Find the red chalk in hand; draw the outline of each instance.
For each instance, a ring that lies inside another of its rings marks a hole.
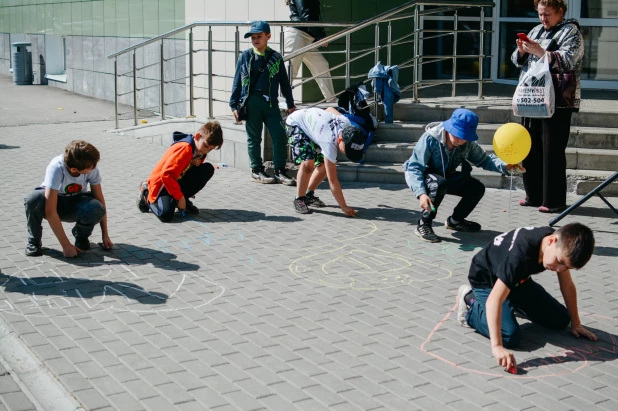
[[[512,366],[506,370],[508,372],[512,374],[513,374],[517,375],[518,373],[517,368],[516,366]]]

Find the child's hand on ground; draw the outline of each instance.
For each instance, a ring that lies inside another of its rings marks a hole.
[[[73,258],[79,255],[79,253],[84,251],[71,244],[69,244],[65,246],[62,246],[63,250],[63,253],[64,257],[69,258]]]
[[[495,359],[497,360],[498,364],[508,370],[513,367],[516,367],[516,362],[513,354],[502,346],[492,347],[492,353]]]
[[[589,331],[584,327],[581,325],[577,325],[579,326],[572,326],[571,328],[571,332],[574,336],[579,338],[579,337],[583,336],[587,338],[592,341],[597,341],[598,337],[593,333]]]
[[[107,250],[111,249],[114,244],[113,243],[109,237],[110,236],[104,235],[102,237],[102,243],[100,243],[101,247],[106,250]]]
[[[433,204],[427,194],[422,194],[419,198],[421,208],[431,213]]]
[[[349,217],[356,217],[356,215],[357,211],[350,207],[346,206],[341,208],[344,213]]]
[[[186,208],[186,200],[184,196],[178,201],[178,203],[177,208],[182,211],[184,211]]]
[[[519,164],[508,164],[505,169],[513,174],[521,174],[526,172],[525,168]]]

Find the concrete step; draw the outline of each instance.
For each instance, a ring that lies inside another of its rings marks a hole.
[[[509,103],[502,100],[472,101],[468,103],[464,102],[441,102],[415,103],[410,99],[402,99],[394,105],[394,120],[424,122],[447,120],[456,108],[465,107],[475,112],[479,117],[480,123],[488,123],[503,124],[509,122],[520,122],[521,118],[513,115],[512,108]],[[618,128],[618,115],[613,111],[594,108],[587,108],[573,114],[571,125],[590,127],[604,126],[602,127]]]
[[[349,162],[339,162],[337,168],[340,181],[376,183],[381,184],[406,184],[401,163],[377,163],[361,165]],[[589,192],[614,173],[614,171],[582,170],[567,169],[568,192],[583,195]],[[508,189],[510,185],[510,178],[494,173],[474,168],[472,175],[477,178],[488,188],[495,188]],[[618,197],[618,181],[605,188],[602,192],[605,197]],[[521,176],[513,176],[513,187],[523,189],[523,182]]]
[[[590,127],[572,126],[568,146],[575,148],[598,149],[605,149],[618,150],[618,128],[598,127]],[[376,134],[380,142],[398,142],[411,143],[417,141],[424,132],[427,122],[403,121],[396,121],[392,124],[380,123]],[[493,124],[481,123],[478,127],[477,132],[480,144],[492,144],[494,134],[501,124]]]
[[[573,148],[567,148],[566,152],[567,164],[567,168],[572,169],[595,170],[601,171],[606,170],[616,171],[618,164],[618,150],[589,149]],[[379,142],[370,146],[367,150],[364,161],[368,164],[393,162],[394,163],[403,163],[409,159],[416,143],[397,143],[399,142],[385,143]],[[493,145],[480,144],[489,153],[493,153]],[[345,161],[345,156],[340,154],[339,159]]]

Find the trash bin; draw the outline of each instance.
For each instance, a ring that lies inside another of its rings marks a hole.
[[[16,42],[11,45],[17,49],[12,56],[12,60],[13,76],[15,84],[20,85],[33,85],[32,55],[31,52],[27,50],[27,47],[32,45],[28,42]]]

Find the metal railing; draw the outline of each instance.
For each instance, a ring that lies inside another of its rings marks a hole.
[[[293,59],[306,53],[344,54],[344,60],[321,73],[315,73],[294,83],[291,78],[292,88],[297,88],[308,82],[321,78],[340,79],[345,80],[345,88],[334,95],[338,96],[350,86],[353,79],[364,78],[368,83],[367,74],[352,75],[351,65],[373,54],[376,65],[380,59],[380,51],[386,50],[388,66],[392,64],[392,48],[412,44],[412,56],[398,64],[400,70],[413,68],[412,83],[401,88],[402,92],[412,89],[414,102],[418,102],[418,89],[444,84],[452,84],[451,96],[456,97],[456,84],[473,83],[478,84],[478,97],[483,98],[483,83],[490,81],[484,77],[484,60],[494,56],[484,54],[485,35],[494,31],[485,29],[485,8],[494,8],[493,1],[432,0],[412,1],[359,23],[319,22],[320,27],[343,28],[340,31],[289,54],[284,54],[284,27],[315,27],[315,22],[272,21],[268,23],[274,28],[279,27],[279,45],[283,59],[287,64],[290,77],[293,71]],[[159,108],[161,119],[166,119],[166,106],[186,103],[190,117],[195,117],[195,101],[203,99],[208,100],[208,118],[214,118],[214,102],[229,102],[214,97],[214,91],[230,91],[214,89],[214,78],[233,78],[233,76],[213,72],[213,53],[234,53],[235,64],[241,52],[240,27],[251,26],[251,21],[207,21],[192,23],[126,48],[107,56],[114,61],[116,128],[119,128],[119,117],[132,111],[119,113],[119,98],[132,93],[132,110],[134,125],[138,125],[138,92],[159,86],[159,103],[151,107],[142,107],[141,111]],[[451,55],[439,55],[421,54],[420,49],[423,40],[434,39],[453,35],[453,51]],[[452,60],[452,73],[450,79],[435,79],[423,80],[419,78],[421,66],[437,62]],[[458,37],[459,33],[479,33],[479,54],[457,55]],[[234,50],[225,49],[225,44],[232,41],[217,41],[224,44],[223,48],[214,48],[213,27],[235,27]],[[479,30],[459,29],[459,9],[479,8]],[[457,79],[457,59],[478,59],[478,79]],[[353,51],[351,34],[373,27],[375,35],[375,46]],[[421,17],[442,14],[453,19],[453,29],[422,29]],[[137,68],[137,51],[153,43],[159,43],[159,61]],[[184,57],[188,68],[185,76],[173,79],[165,79],[165,63]],[[189,99],[172,102],[166,101],[166,84],[180,84],[189,88]],[[165,40],[188,40],[187,52],[165,59]],[[392,22],[411,19],[414,27],[410,32],[396,39],[392,40]],[[194,55],[198,53],[207,53],[207,72],[194,74]],[[128,53],[132,54],[130,72],[119,73],[119,58]],[[138,77],[137,72],[159,65],[159,78]],[[124,76],[131,77],[132,85],[130,91],[120,92],[119,80]],[[339,40],[344,40],[344,48],[340,50],[316,50]],[[194,28],[208,27],[206,39],[194,39]],[[380,24],[387,24],[387,43],[380,44]],[[207,76],[207,87],[199,87],[194,84],[197,76]],[[207,89],[207,97],[195,97],[195,88]],[[207,47],[195,49],[195,42],[205,42]],[[151,80],[158,83],[138,87],[139,79],[145,84]],[[333,75],[332,71],[344,69],[344,75]],[[374,94],[373,103],[377,113],[378,100]],[[325,98],[312,105],[323,103]],[[175,38],[182,33],[182,39]],[[402,14],[411,9],[412,13]],[[188,39],[184,36],[188,30]]]

